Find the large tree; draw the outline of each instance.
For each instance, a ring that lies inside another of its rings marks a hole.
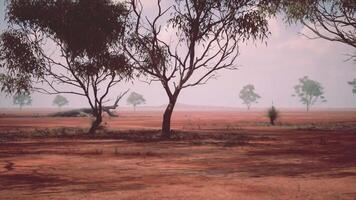
[[[322,103],[327,101],[323,95],[324,93],[324,89],[320,83],[316,81],[310,79],[306,76],[304,77],[299,79],[299,84],[294,87],[295,93],[295,94],[291,96],[295,96],[299,98],[301,102],[302,103],[306,105],[306,110],[309,111],[311,106],[318,102]]]
[[[287,18],[291,21],[298,21],[304,24],[314,35],[307,35],[310,39],[322,38],[330,41],[339,42],[347,45],[356,48],[356,0],[306,0],[300,1],[280,0],[279,6],[286,14]],[[356,52],[354,52],[349,56],[356,62]]]
[[[138,0],[131,0],[134,23],[132,27],[134,39],[129,41],[130,47],[135,47],[129,54],[140,71],[148,78],[149,82],[153,81],[157,81],[161,83],[168,97],[169,102],[163,114],[162,131],[162,137],[171,137],[171,117],[179,95],[183,89],[194,86],[200,85],[215,77],[217,71],[224,69],[236,69],[236,61],[239,54],[238,48],[240,43],[252,39],[266,39],[268,34],[267,9],[269,1],[257,0],[246,0],[242,1],[224,0],[219,1],[213,0],[173,0],[170,7],[162,8],[162,0],[155,0],[156,4],[156,15],[152,18],[144,15],[144,5]],[[168,33],[176,39],[168,41],[162,37]]]
[[[259,103],[256,101],[262,97],[255,92],[255,88],[254,85],[250,84],[246,85],[240,90],[239,97],[247,107],[248,110],[250,110],[251,105],[254,103]]]
[[[81,96],[87,99],[95,119],[92,124],[89,132],[94,133],[102,121],[103,104],[109,100],[107,98],[112,87],[131,77],[132,71],[127,59],[120,45],[126,28],[125,23],[128,11],[124,4],[119,2],[114,3],[108,0],[9,0],[6,13],[10,28],[0,35],[1,44],[0,66],[3,72],[0,76],[1,90],[10,94],[22,90],[29,91],[31,90],[47,94],[73,94]]]

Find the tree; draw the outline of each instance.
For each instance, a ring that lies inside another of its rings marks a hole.
[[[60,109],[63,105],[64,106],[69,104],[69,102],[64,96],[60,95],[56,95],[56,96],[53,101],[53,105],[55,105],[59,107]]]
[[[354,48],[356,48],[356,0],[318,0],[298,1],[282,0],[280,5],[287,15],[288,19],[292,21],[299,21],[305,25],[310,30],[314,33],[315,37],[307,36],[312,39],[320,38],[345,44]],[[352,54],[350,59],[356,60],[356,54]]]
[[[142,95],[135,92],[132,92],[127,99],[127,103],[133,105],[134,111],[136,110],[136,106],[142,104],[144,104],[146,101]]]
[[[6,12],[10,28],[0,35],[0,66],[4,72],[0,76],[1,90],[8,93],[15,93],[21,90],[28,91],[32,90],[46,94],[73,94],[86,98],[95,118],[89,131],[92,135],[102,122],[103,103],[108,102],[107,98],[111,89],[120,82],[132,77],[132,68],[128,63],[128,59],[125,55],[120,41],[123,37],[125,30],[128,11],[124,4],[119,2],[113,3],[109,0],[16,0],[9,0]]]
[[[254,85],[250,84],[249,84],[245,86],[244,86],[240,92],[239,95],[239,97],[247,107],[248,110],[250,110],[251,104],[254,103],[259,103],[256,101],[260,98],[261,98],[256,92],[255,94],[255,89]]]
[[[143,16],[144,5],[138,0],[131,0],[131,4],[134,22],[132,26],[133,31],[129,34],[131,39],[128,43],[130,49],[128,53],[132,59],[135,65],[149,81],[147,82],[157,81],[161,83],[168,97],[169,101],[163,115],[162,130],[162,136],[168,138],[171,136],[171,117],[179,95],[185,88],[191,87],[204,84],[209,80],[216,76],[217,71],[224,69],[236,69],[235,62],[239,54],[238,48],[239,42],[243,42],[250,39],[257,40],[262,40],[266,39],[268,34],[267,9],[265,9],[269,1],[259,0],[234,1],[226,0],[219,1],[213,0],[174,0],[169,8],[163,8],[160,0],[156,0],[157,6],[157,14],[151,19],[147,16]],[[162,38],[162,28],[169,28],[169,32],[177,38],[175,41],[168,41]]]
[[[349,84],[354,88],[352,90],[353,94],[356,94],[356,78],[352,81],[348,82],[348,84]]]
[[[297,96],[304,105],[305,103],[307,111],[309,111],[311,106],[319,101],[322,103],[327,101],[323,95],[324,93],[324,89],[319,82],[310,79],[306,76],[304,77],[299,79],[299,84],[294,87],[295,91],[295,94],[291,96]]]
[[[29,92],[20,92],[22,93],[18,93],[13,96],[13,104],[15,105],[19,105],[20,110],[22,110],[22,107],[27,105],[31,105],[32,104],[32,100],[31,96]]]

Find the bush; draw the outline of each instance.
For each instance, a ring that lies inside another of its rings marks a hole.
[[[270,120],[271,125],[275,125],[275,119],[276,121],[279,116],[279,113],[273,105],[270,109],[269,108],[267,114]]]

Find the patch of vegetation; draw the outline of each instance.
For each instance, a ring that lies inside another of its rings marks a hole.
[[[37,129],[30,131],[26,131],[16,130],[4,132],[0,135],[0,142],[17,141],[21,140],[36,139],[110,139],[123,140],[137,142],[152,142],[167,141],[167,139],[161,137],[160,130],[136,130],[114,131],[109,131],[105,129],[100,129],[95,136],[87,134],[87,129],[71,128],[61,128],[57,129]],[[221,144],[224,146],[234,146],[248,143],[249,139],[246,134],[235,132],[234,133],[230,132],[227,133],[223,132],[194,132],[174,131],[169,141],[187,141],[192,142],[197,144],[209,142],[207,143]]]
[[[279,113],[275,107],[273,105],[269,110],[268,108],[267,115],[270,120],[270,124],[273,126],[275,125],[275,121],[279,118]]]

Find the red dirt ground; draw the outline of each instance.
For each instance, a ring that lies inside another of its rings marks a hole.
[[[131,140],[87,139],[46,139],[0,140],[0,199],[36,200],[53,199],[69,199],[73,200],[82,199],[177,199],[272,200],[277,199],[356,200],[356,112],[284,112],[276,127],[268,126],[263,112],[205,112],[176,112],[173,119],[173,127],[188,134],[193,133],[203,136],[199,139],[186,139],[171,141],[157,141],[137,142]],[[16,131],[63,127],[88,127],[91,119],[83,118],[57,118],[37,117],[7,118],[0,119],[0,132]],[[130,129],[159,129],[161,117],[161,112],[124,112],[117,118],[105,118],[105,126],[110,130],[119,129],[123,131]]]
[[[259,111],[251,112],[239,112],[233,111],[229,112],[223,111],[178,111],[174,113],[172,121],[172,128],[177,129],[189,130],[212,129],[238,129],[242,127],[267,124],[268,120],[264,112]],[[70,118],[56,117],[32,117],[27,115],[20,117],[0,117],[0,130],[26,129],[33,128],[52,128],[69,127],[88,128],[90,124],[91,119],[86,117],[76,117]],[[343,112],[337,111],[316,111],[312,112],[290,111],[282,113],[278,123],[281,125],[305,125],[339,123],[352,123],[356,122],[356,111]],[[161,127],[162,113],[157,111],[131,112],[120,112],[120,117],[116,118],[105,117],[103,125],[110,129],[157,129]],[[46,111],[40,111],[41,115],[46,114]]]

